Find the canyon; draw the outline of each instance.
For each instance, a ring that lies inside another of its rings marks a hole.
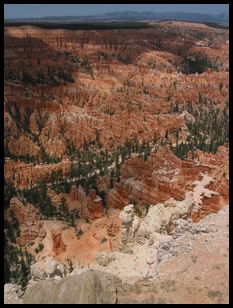
[[[119,292],[119,297],[113,295],[109,301],[121,303],[130,302],[160,303],[158,301],[186,303],[228,303],[227,259],[228,253],[227,227],[229,194],[229,29],[215,28],[205,24],[174,21],[157,21],[142,29],[86,30],[44,29],[33,26],[5,26],[4,33],[4,223],[5,244],[4,251],[5,292],[8,302],[31,302],[30,287],[36,292],[36,282],[41,296],[46,285],[54,291],[54,284],[72,283],[78,274],[88,286],[90,293],[93,286],[87,283],[91,278],[102,289],[111,282],[111,288],[103,294],[103,299],[93,296],[93,302],[108,303],[106,293]],[[211,282],[216,272],[215,261],[224,268],[224,273],[218,276],[222,285],[213,284],[216,290],[212,292]],[[202,276],[203,262],[207,262],[210,269],[209,274],[203,274],[202,285],[208,289],[207,295],[200,291],[197,277]],[[81,303],[86,301],[86,295],[81,291],[74,300]],[[173,289],[175,284],[174,297],[166,293],[166,288]],[[223,251],[219,256],[214,256],[222,242]],[[165,284],[172,276],[177,278],[174,282]],[[183,298],[177,290],[185,289]],[[141,287],[145,292],[137,292]]]

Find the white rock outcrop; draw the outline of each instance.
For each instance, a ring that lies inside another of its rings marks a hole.
[[[128,204],[130,205],[125,206],[121,212],[120,211],[119,217],[122,223],[121,228],[121,242],[124,244],[133,240],[134,238],[135,233],[138,228],[140,223],[140,219],[134,213],[134,205],[132,204]]]
[[[140,219],[139,217],[135,215],[133,205],[129,205],[125,207],[120,213],[119,217],[122,223],[121,230],[121,240],[122,244],[133,242],[135,239],[138,244],[144,245],[148,238],[151,246],[154,241],[154,237],[156,233],[162,233],[166,234],[171,231],[171,228],[175,226],[173,226],[173,221],[179,218],[185,218],[190,214],[193,207],[194,203],[192,192],[186,193],[186,198],[182,201],[177,201],[172,198],[163,203],[152,205],[150,207],[147,214],[144,219]]]
[[[60,264],[55,261],[54,257],[50,256],[49,256],[37,262],[33,264],[32,264],[30,269],[31,271],[31,276],[32,280],[36,280],[37,281],[47,279],[53,279],[57,280],[59,276],[60,277],[62,278],[66,276],[67,272],[67,266],[63,264]]]
[[[110,255],[104,252],[100,252],[96,254],[96,261],[99,265],[104,266],[108,266],[109,262],[110,264],[111,259]]]
[[[22,299],[19,297],[21,297],[23,293],[21,287],[18,285],[10,283],[8,283],[4,285],[4,304],[20,304],[22,303]]]
[[[163,203],[150,205],[147,214],[143,217],[138,217],[135,213],[134,206],[130,204],[123,208],[119,215],[121,222],[121,240],[118,252],[114,252],[114,258],[112,258],[113,254],[101,255],[96,258],[99,265],[105,266],[105,270],[115,274],[125,281],[135,281],[136,278],[158,280],[158,269],[161,263],[177,256],[182,253],[192,251],[193,241],[202,234],[214,231],[213,227],[199,223],[193,223],[190,217],[195,208],[202,205],[202,200],[204,196],[210,196],[216,193],[205,187],[213,180],[202,173],[202,179],[193,183],[193,190],[185,193],[185,200],[179,201],[171,198]]]

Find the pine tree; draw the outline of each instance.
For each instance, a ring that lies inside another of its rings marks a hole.
[[[73,228],[75,225],[75,220],[73,214],[71,214],[70,217],[70,224]]]
[[[20,279],[20,283],[22,287],[22,289],[26,288],[26,287],[28,280],[28,269],[23,258],[21,258],[21,268]]]
[[[110,189],[112,189],[114,185],[114,173],[115,172],[111,171],[110,180]]]

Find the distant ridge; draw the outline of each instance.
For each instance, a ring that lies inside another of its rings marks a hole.
[[[176,12],[142,12],[126,11],[121,12],[113,12],[95,15],[79,16],[50,16],[38,18],[23,18],[9,19],[5,19],[5,22],[64,22],[68,22],[99,21],[134,21],[157,20],[162,20],[166,19],[173,20],[183,20],[195,22],[207,22],[218,23],[228,25],[229,23],[229,12],[227,11],[217,15],[209,14],[196,13]]]

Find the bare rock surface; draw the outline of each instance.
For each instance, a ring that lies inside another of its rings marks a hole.
[[[89,270],[82,273],[76,276],[76,275],[65,278],[55,284],[53,281],[49,280],[38,283],[27,289],[23,299],[24,304],[96,304],[115,304],[117,300],[117,285],[121,281],[112,275],[104,273],[100,271]]]
[[[18,285],[10,283],[8,283],[4,285],[4,304],[22,304],[22,299],[19,297],[21,297],[23,293],[21,287]]]
[[[154,259],[154,263],[151,263],[152,258],[148,251],[148,247],[144,245],[140,255],[138,250],[135,249],[133,255],[118,253],[114,253],[116,259],[109,266],[111,272],[121,277],[124,282],[118,293],[118,303],[155,303],[160,304],[165,303],[170,304],[174,303],[189,304],[200,304],[229,303],[229,243],[228,239],[229,233],[229,206],[226,206],[216,214],[211,214],[198,223],[193,223],[189,220],[180,219],[175,222],[176,228],[171,235],[161,235],[158,246],[153,246],[153,253],[157,249],[157,259],[160,255],[161,260]],[[138,274],[133,277],[133,271]],[[139,271],[139,267],[144,270]],[[104,268],[107,272],[108,267]],[[128,279],[126,276],[127,271]]]
[[[131,253],[123,252],[114,252],[110,254],[112,261],[106,267],[99,267],[118,276],[126,283],[134,283],[139,279],[148,279],[158,284],[164,275],[162,269],[168,269],[170,264],[176,264],[179,259],[186,260],[191,259],[194,265],[200,251],[206,251],[206,260],[211,260],[215,259],[213,253],[217,253],[216,248],[212,250],[208,245],[212,243],[223,253],[222,260],[222,266],[227,269],[228,243],[227,237],[228,231],[228,205],[216,214],[211,214],[201,221],[197,223],[193,223],[191,219],[186,220],[181,218],[174,220],[174,228],[170,234],[164,234],[153,232],[149,238],[144,237],[145,243],[139,243],[135,240],[129,243],[131,248]],[[221,277],[222,283],[227,287],[227,282],[226,278]],[[204,264],[199,262],[198,268],[199,272]],[[185,274],[187,266],[183,264],[183,269]],[[215,274],[210,269],[210,275]],[[211,286],[210,281],[206,285]],[[167,273],[166,279],[169,278]],[[224,248],[220,248],[222,244]],[[169,274],[173,273],[173,269]],[[212,266],[215,266],[213,262]]]

